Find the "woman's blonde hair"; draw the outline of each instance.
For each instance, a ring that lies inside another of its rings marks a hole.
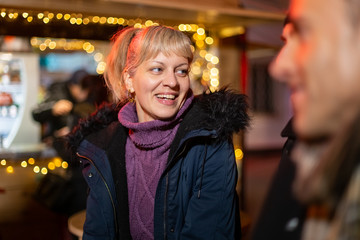
[[[111,51],[107,58],[107,63],[104,75],[107,86],[112,92],[115,102],[127,100],[128,96],[124,81],[124,73],[126,72],[132,76],[135,74],[137,67],[145,61],[156,56],[160,53],[162,53],[166,56],[173,54],[187,58],[190,65],[193,59],[193,53],[191,47],[191,41],[189,37],[183,33],[170,27],[162,26],[151,26],[141,29],[132,27],[124,29],[115,34],[112,39],[114,42]]]

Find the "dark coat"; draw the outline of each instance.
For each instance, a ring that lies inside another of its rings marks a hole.
[[[291,159],[290,155],[296,141],[296,137],[292,127],[292,121],[291,119],[283,130],[281,134],[282,137],[287,137],[287,139],[282,150],[282,154],[278,168],[275,174],[257,221],[252,231],[252,240],[297,240],[301,239],[301,234],[306,212],[306,208],[303,206],[296,200],[292,190],[292,185],[295,178],[295,164]]]
[[[56,102],[62,99],[68,100],[73,103],[76,103],[70,92],[69,87],[69,82],[58,82],[60,83],[55,83],[51,85],[47,91],[46,95],[43,102],[37,105],[32,111],[32,115],[34,120],[40,123],[46,123],[50,125],[47,128],[48,132],[44,133],[46,136],[53,135],[54,131],[58,130],[68,125],[69,120],[67,115],[65,116],[57,116],[53,115],[52,110],[53,107]]]
[[[247,104],[244,96],[221,90],[221,91],[196,97],[181,123],[171,146],[166,169],[161,176],[158,185],[155,199],[154,214],[154,239],[240,239],[240,221],[236,190],[237,172],[233,146],[231,141],[232,135],[248,125]],[[106,106],[78,127],[70,137],[72,148],[76,151],[84,166],[83,173],[90,189],[87,204],[86,221],[84,227],[84,239],[130,239],[127,183],[125,161],[125,145],[129,130],[122,126],[116,118],[120,107]]]

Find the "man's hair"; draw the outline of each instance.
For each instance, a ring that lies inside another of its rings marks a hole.
[[[290,23],[290,17],[288,13],[285,17],[283,24],[283,28],[284,27],[289,23]]]

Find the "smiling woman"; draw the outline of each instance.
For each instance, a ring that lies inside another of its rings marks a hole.
[[[146,61],[139,65],[136,72],[132,78],[129,73],[126,73],[125,81],[127,89],[131,94],[136,93],[135,98],[137,113],[139,118],[139,122],[143,122],[158,119],[169,119],[176,114],[184,103],[190,86],[190,80],[188,74],[189,63],[186,58],[173,55],[167,57],[161,53],[158,56],[151,60]]]
[[[71,146],[84,167],[83,174],[91,190],[88,197],[83,239],[178,239],[240,239],[240,230],[239,208],[236,190],[237,174],[232,135],[248,125],[247,103],[244,95],[224,90],[195,97],[190,87],[189,68],[193,58],[190,39],[184,33],[165,26],[152,26],[142,29],[128,28],[115,35],[112,49],[108,57],[105,77],[116,103],[104,107],[78,126],[69,138]]]

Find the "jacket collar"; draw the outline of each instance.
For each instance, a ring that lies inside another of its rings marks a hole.
[[[174,141],[174,146],[178,146],[181,140],[188,133],[193,130],[202,129],[215,132],[218,139],[231,139],[234,133],[244,129],[248,126],[249,118],[247,113],[248,105],[246,96],[227,89],[222,89],[212,93],[206,93],[196,96],[192,104],[187,110],[187,112],[180,126]],[[91,138],[91,141],[99,141],[100,132],[104,131],[109,125],[118,124],[117,114],[123,105],[105,104],[96,112],[86,119],[81,121],[68,136],[68,142],[70,147],[75,151],[84,138]],[[112,139],[108,137],[98,144],[104,145],[107,139]],[[113,131],[107,131],[108,135]]]

